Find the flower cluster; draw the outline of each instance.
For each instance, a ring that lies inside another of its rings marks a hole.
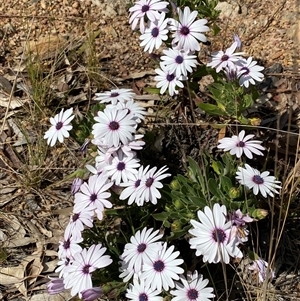
[[[140,20],[141,41],[140,46],[144,47],[144,51],[153,52],[154,49],[159,49],[163,42],[167,41],[169,32],[171,33],[171,43],[172,47],[163,51],[164,55],[160,59],[160,68],[155,69],[157,75],[154,79],[158,82],[156,86],[160,89],[161,94],[165,93],[167,90],[171,96],[178,93],[177,87],[184,88],[182,81],[187,79],[188,73],[191,73],[198,63],[195,51],[200,51],[200,46],[199,42],[206,42],[207,39],[203,33],[209,31],[206,19],[196,20],[198,13],[197,11],[192,11],[186,6],[183,10],[176,8],[178,16],[178,20],[171,18],[166,18],[166,12],[170,11],[167,9],[168,2],[155,0],[141,0],[136,2],[134,6],[130,9],[131,16],[129,21],[134,29]],[[145,26],[144,18],[146,14],[147,18],[147,25]]]
[[[79,297],[98,295],[100,294],[99,288],[94,288],[92,284],[91,275],[93,271],[108,266],[112,261],[109,255],[103,255],[107,249],[100,244],[94,245],[87,249],[82,248],[80,244],[83,240],[82,233],[84,229],[93,227],[95,215],[99,221],[103,219],[105,209],[113,207],[110,190],[113,185],[124,189],[120,195],[120,200],[128,199],[128,205],[135,204],[142,207],[144,203],[150,202],[155,205],[161,197],[159,189],[163,187],[161,180],[171,175],[165,172],[169,169],[165,166],[158,170],[156,166],[151,169],[149,165],[145,167],[140,164],[136,151],[142,149],[145,143],[140,139],[144,136],[136,133],[138,125],[144,120],[146,113],[143,107],[133,100],[134,93],[129,89],[116,89],[102,93],[96,93],[96,100],[102,103],[108,103],[103,111],[99,111],[94,119],[95,121],[92,132],[94,138],[92,142],[98,149],[98,155],[95,159],[95,166],[88,165],[87,169],[92,173],[86,182],[78,178],[73,181],[72,192],[74,196],[74,203],[73,212],[64,234],[64,240],[60,242],[58,254],[60,260],[56,271],[62,281],[54,279],[48,289],[53,293],[65,289],[71,289],[72,296],[78,293]],[[53,119],[51,119],[52,127],[45,135],[52,146],[58,138],[60,142],[63,136],[68,138],[68,132],[72,127],[69,123],[75,116],[70,116],[72,109],[62,112]]]
[[[160,241],[162,237],[158,230],[144,228],[142,231],[137,231],[136,235],[131,237],[130,243],[126,244],[121,259],[121,272],[120,276],[125,282],[133,277],[133,282],[127,290],[126,297],[130,300],[153,300],[162,301],[163,297],[159,296],[162,292],[162,290],[167,291],[171,289],[170,293],[175,296],[172,300],[185,300],[186,296],[189,296],[189,300],[198,300],[198,295],[202,298],[211,298],[215,296],[212,293],[213,289],[209,287],[205,288],[209,280],[203,280],[202,275],[198,275],[197,270],[192,274],[188,271],[188,279],[193,279],[192,283],[187,281],[183,274],[184,270],[180,266],[185,260],[178,258],[180,254],[179,251],[174,251],[174,245],[167,247],[167,243]]]
[[[256,82],[261,82],[264,76],[261,72],[264,68],[264,67],[257,65],[257,61],[253,61],[252,57],[248,57],[247,59],[242,56],[245,52],[235,52],[237,48],[241,48],[241,43],[238,37],[235,36],[235,40],[231,46],[224,51],[219,51],[212,53],[211,61],[206,65],[216,69],[217,72],[223,71],[226,75],[229,80],[233,80],[238,79],[241,86],[248,88],[250,84],[255,85]]]
[[[97,93],[95,100],[105,105],[105,110],[97,112],[92,129],[92,137],[82,148],[87,152],[87,144],[91,142],[97,154],[94,158],[94,163],[85,165],[90,177],[75,178],[72,187],[74,202],[73,211],[58,250],[59,261],[56,270],[59,278],[52,278],[47,288],[50,294],[56,294],[66,289],[70,289],[72,297],[76,295],[86,301],[94,300],[102,295],[103,291],[102,287],[95,287],[92,281],[93,272],[108,267],[113,261],[112,257],[105,254],[111,245],[99,242],[84,248],[83,231],[94,226],[96,221],[102,221],[107,213],[114,209],[116,198],[124,211],[131,206],[145,212],[148,219],[155,215],[147,210],[146,203],[159,211],[165,206],[157,206],[161,197],[162,180],[171,176],[166,165],[160,168],[142,165],[137,155],[145,144],[139,131],[139,126],[146,116],[146,112],[142,105],[134,101],[135,95],[131,89],[113,89],[109,91]],[[175,248],[176,244],[169,245],[162,240],[163,222],[161,229],[149,228],[142,224],[137,231],[130,223],[129,237],[123,237],[119,245],[124,245],[124,250],[116,253],[119,258],[119,276],[126,284],[126,297],[131,300],[163,301],[166,294],[173,296],[171,301],[193,301],[208,300],[215,297],[212,287],[207,287],[209,281],[196,271],[183,270],[184,257]],[[140,0],[129,10],[130,16],[129,22],[134,30],[139,24],[141,45],[145,51],[151,52],[160,48],[163,42],[171,41],[172,47],[164,50],[160,60],[160,68],[155,70],[157,74],[155,78],[161,94],[168,91],[171,96],[178,93],[177,87],[184,88],[183,82],[198,64],[197,53],[200,49],[200,42],[206,42],[205,32],[209,30],[206,19],[197,19],[198,11],[191,11],[189,7],[175,8],[179,20],[167,17],[169,2],[157,0]],[[198,209],[188,216],[185,237],[190,237],[189,245],[204,262],[229,264],[231,259],[244,257],[239,245],[247,242],[249,232],[246,225],[255,220],[240,210],[230,210],[220,203],[221,198],[210,207],[203,205],[199,208],[201,202],[196,202]],[[256,81],[261,81],[263,76],[260,72],[264,67],[257,66],[250,56],[247,60],[242,57],[243,52],[234,52],[241,47],[239,39],[235,36],[235,42],[225,52],[221,51],[212,54],[212,61],[207,65],[216,69],[217,73],[223,70],[229,79],[238,79],[240,85],[247,88]],[[267,171],[261,173],[245,162],[244,167],[239,166],[235,178],[239,184],[253,190],[253,194],[273,197],[281,187],[279,182]],[[220,139],[218,147],[241,159],[243,154],[250,160],[256,155],[263,156],[264,149],[260,140],[253,140],[254,135],[246,135],[244,130],[238,134]],[[50,146],[67,138],[72,127],[71,122],[74,118],[72,108],[57,114],[54,118],[50,118],[51,127],[44,136]],[[254,262],[250,269],[256,273],[260,282],[273,277],[273,272],[269,276],[268,264],[261,259]],[[197,210],[197,219],[193,217]]]
[[[238,167],[238,171],[236,173],[236,178],[240,184],[244,185],[250,189],[253,189],[253,193],[256,195],[260,192],[265,198],[269,195],[274,198],[274,194],[280,194],[276,189],[280,189],[281,187],[279,184],[282,182],[276,180],[275,176],[269,176],[270,172],[266,171],[261,173],[256,169],[251,167],[249,164],[245,164],[246,168]],[[245,136],[245,132],[243,129],[238,135],[234,135],[231,137],[226,137],[219,140],[218,148],[222,149],[225,151],[230,151],[230,155],[236,155],[237,159],[241,157],[244,152],[249,159],[253,159],[253,153],[257,155],[262,155],[264,154],[260,151],[266,149],[260,144],[263,142],[256,140],[251,140],[255,135],[249,135]]]

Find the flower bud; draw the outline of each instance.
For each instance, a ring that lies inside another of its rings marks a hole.
[[[172,180],[170,184],[171,189],[174,190],[180,190],[180,185],[178,180],[176,179],[174,180]]]
[[[183,207],[183,202],[179,199],[177,199],[174,201],[174,205],[175,209],[179,210],[180,209]]]
[[[75,178],[72,183],[71,189],[71,193],[74,194],[75,194],[79,191],[80,187],[83,183],[83,180],[80,178]]]
[[[53,295],[58,294],[64,291],[65,290],[63,280],[63,278],[55,278],[49,277],[51,281],[47,283],[47,290],[50,295]]]
[[[102,294],[102,289],[99,287],[94,287],[90,289],[87,289],[81,292],[82,296],[82,300],[87,301],[93,301],[100,297]]]
[[[171,231],[176,232],[176,231],[180,231],[182,229],[182,225],[180,221],[176,220],[178,221],[174,221],[171,225]]]
[[[230,198],[232,199],[236,199],[236,198],[240,197],[241,193],[240,195],[240,191],[239,189],[235,187],[232,187],[230,188],[228,193]]]
[[[257,219],[259,220],[263,219],[268,215],[268,211],[264,209],[256,209],[252,212],[252,216]]]

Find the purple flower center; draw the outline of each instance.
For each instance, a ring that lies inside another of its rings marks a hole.
[[[155,39],[159,34],[159,29],[156,27],[152,29],[151,34]]]
[[[184,60],[182,56],[178,55],[175,59],[175,62],[178,64],[182,64]]]
[[[147,188],[151,187],[154,181],[154,178],[148,178],[146,181],[145,185],[147,186],[145,187],[149,187]]]
[[[72,220],[74,222],[76,222],[79,218],[80,214],[79,213],[75,213],[74,215],[73,213]]]
[[[223,62],[228,60],[229,58],[229,56],[225,54],[221,57],[221,61]]]
[[[250,73],[250,72],[249,68],[245,67],[242,67],[240,71],[241,71],[243,75],[246,75]]]
[[[97,198],[97,194],[93,193],[94,194],[91,194],[90,198],[91,202],[94,202]]]
[[[85,274],[90,274],[90,269],[91,265],[88,264],[86,265],[82,268],[82,272]]]
[[[226,237],[226,233],[221,229],[215,229],[215,231],[213,233],[213,238],[216,242],[223,243],[225,241]]]
[[[70,247],[70,239],[66,239],[68,240],[64,241],[63,246],[64,249],[69,249]]]
[[[150,7],[149,5],[143,5],[141,10],[144,14],[145,13],[148,11],[149,11]]]
[[[117,92],[112,92],[110,96],[113,97],[118,97],[119,95],[119,93]]]
[[[120,127],[118,122],[114,121],[111,121],[109,124],[109,128],[114,131],[119,129],[119,127]]]
[[[156,261],[155,261],[153,265],[155,271],[158,272],[162,272],[164,270],[165,266],[164,262],[160,260]]]
[[[190,29],[186,26],[182,26],[180,30],[180,34],[185,35],[183,36],[187,36],[190,32]]]
[[[245,147],[245,142],[241,141],[239,141],[236,146],[239,147]]]
[[[264,182],[263,178],[258,175],[254,175],[252,179],[254,183],[260,185],[264,183]]]
[[[168,74],[166,78],[168,80],[166,81],[172,82],[174,80],[175,76],[174,74]]]
[[[120,171],[124,170],[126,165],[124,162],[119,162],[117,165],[117,170]]]
[[[146,247],[147,247],[145,243],[142,243],[138,245],[137,250],[139,253],[143,253],[145,251]]]
[[[195,289],[190,289],[189,291],[188,289],[187,296],[189,300],[196,300],[198,298],[198,294],[199,295],[197,290]]]
[[[60,130],[63,126],[63,124],[60,120],[56,125],[56,130]]]
[[[134,187],[136,188],[140,186],[141,181],[139,178],[135,183]]]
[[[139,301],[148,301],[148,297],[145,293],[141,293],[139,296]]]

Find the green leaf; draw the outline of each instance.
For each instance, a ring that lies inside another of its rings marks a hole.
[[[202,175],[202,172],[197,162],[190,157],[188,157],[189,169],[189,175],[194,182],[197,182],[197,176]]]
[[[205,66],[207,65],[202,65],[198,66],[194,73],[192,74],[193,78],[197,78],[205,76],[209,74],[209,70],[211,70],[207,67]]]
[[[164,221],[168,219],[169,215],[169,213],[167,212],[163,212],[159,213],[152,214],[152,215],[154,218],[155,219],[159,221]]]
[[[217,106],[212,104],[206,103],[200,103],[199,102],[198,107],[207,113],[211,115],[218,115],[220,116],[227,115],[226,112],[221,109]]]
[[[192,196],[188,196],[189,200],[198,207],[203,208],[207,205],[207,203],[205,199],[200,197]]]
[[[213,26],[211,28],[212,31],[214,36],[216,36],[221,30],[219,26],[215,24],[213,24]]]
[[[230,188],[232,188],[232,183],[230,179],[231,178],[229,178],[225,176],[221,176],[220,179],[221,185],[224,191],[229,192]]]
[[[212,165],[211,165],[215,173],[219,175],[223,174],[224,168],[221,162],[219,161],[214,161],[213,159]]]
[[[218,187],[218,185],[215,179],[211,178],[208,181],[208,187],[210,192],[219,199],[221,200],[223,196]]]
[[[159,88],[149,87],[145,87],[144,90],[150,94],[155,94],[159,95],[160,94],[160,90]]]

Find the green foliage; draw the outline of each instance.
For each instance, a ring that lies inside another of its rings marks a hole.
[[[220,13],[221,12],[214,9],[217,5],[219,1],[217,0],[177,0],[177,5],[182,8],[183,7],[188,6],[192,10],[197,10],[200,18],[207,18],[211,21],[215,21],[218,17]]]
[[[251,107],[258,94],[254,88],[250,90],[249,94],[245,93],[245,88],[238,85],[238,83],[233,81],[227,82],[221,78],[218,78],[215,82],[208,86],[208,90],[210,91],[210,95],[213,100],[215,100],[216,104],[204,103],[199,103],[198,106],[207,113],[211,115],[223,116],[236,119],[245,124],[249,124],[249,121],[243,116],[243,112]]]
[[[186,176],[178,175],[173,179],[169,186],[170,191],[163,211],[152,215],[155,219],[162,222],[165,227],[170,228],[171,232],[167,239],[171,240],[179,238],[185,235],[190,227],[190,220],[197,218],[197,210],[203,210],[206,205],[212,208],[213,204],[218,203],[225,205],[229,212],[240,209],[242,212],[247,213],[259,220],[266,216],[266,211],[259,208],[259,200],[250,191],[246,194],[241,185],[236,185],[235,179],[238,162],[229,154],[227,153],[222,156],[221,160],[216,160],[207,154],[202,154],[202,166],[200,167],[198,163],[189,157],[188,160],[189,165]]]

